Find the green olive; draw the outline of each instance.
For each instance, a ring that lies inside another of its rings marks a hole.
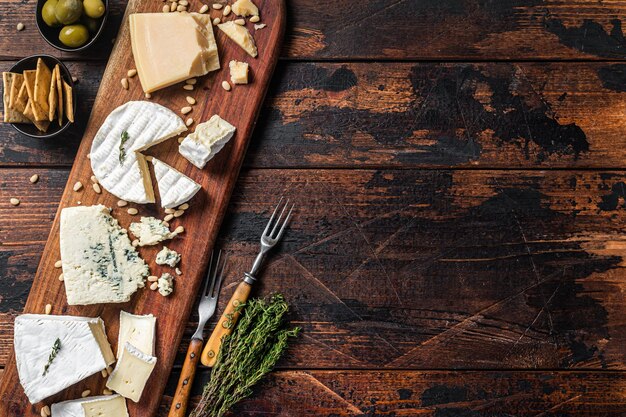
[[[42,8],[41,14],[44,21],[48,26],[53,27],[59,26],[60,22],[58,20],[55,15],[55,8],[57,4],[58,0],[47,0],[44,4]]]
[[[69,47],[76,48],[81,46],[85,44],[88,40],[89,36],[87,28],[81,24],[76,24],[72,25],[64,26],[61,30],[59,34],[59,40],[65,45]]]
[[[83,15],[81,18],[81,23],[85,25],[90,33],[95,34],[98,30],[100,26],[100,20],[96,19]]]
[[[83,0],[84,11],[86,15],[92,18],[99,18],[105,13],[105,8],[104,4],[102,0]]]
[[[81,15],[83,10],[83,6],[81,0],[58,0],[55,9],[55,15],[57,19],[60,23],[64,25],[68,25],[74,23],[79,19]]]

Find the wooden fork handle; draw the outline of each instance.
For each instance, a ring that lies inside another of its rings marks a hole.
[[[246,302],[252,289],[251,285],[245,282],[241,282],[236,289],[225,309],[220,319],[216,325],[201,355],[201,361],[204,366],[212,367],[216,362],[223,337],[231,333],[239,317],[240,313],[237,307]]]
[[[192,385],[195,374],[202,349],[203,343],[202,339],[193,338],[188,348],[181,373],[175,393],[168,415],[168,417],[183,417],[185,416]]]

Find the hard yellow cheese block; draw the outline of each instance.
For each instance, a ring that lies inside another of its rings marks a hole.
[[[139,13],[130,15],[129,19],[132,50],[140,81],[144,92],[149,93],[193,77],[201,76],[220,68],[219,58],[210,16],[196,13]]]

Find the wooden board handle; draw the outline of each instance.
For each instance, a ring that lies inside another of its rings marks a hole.
[[[167,417],[183,417],[185,416],[192,385],[195,374],[202,349],[203,343],[202,339],[193,338],[190,343],[187,352],[182,370],[171,406]]]
[[[226,307],[224,312],[215,327],[202,353],[201,360],[203,365],[211,367],[215,364],[221,344],[222,337],[231,333],[237,321],[240,314],[237,310],[237,307],[246,302],[250,294],[252,287],[245,282],[241,282],[236,289]]]

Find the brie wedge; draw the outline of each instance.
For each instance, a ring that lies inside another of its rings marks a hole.
[[[15,318],[14,333],[14,346],[16,363],[20,382],[30,402],[34,404],[102,370],[115,361],[111,348],[107,339],[103,321],[99,317],[93,318],[85,317],[24,314]]]
[[[152,157],[153,165],[160,196],[161,204],[162,208],[174,208],[190,200],[202,187],[190,178],[168,165]]]
[[[66,208],[61,211],[60,238],[60,249],[66,295],[69,305],[85,305],[103,303],[117,303],[129,301],[132,294],[144,286],[144,278],[149,275],[148,267],[131,243],[126,231],[119,226],[118,221],[111,216],[108,208],[102,205],[82,206]]]
[[[146,158],[141,152],[168,139],[178,135],[187,129],[183,120],[170,110],[158,104],[145,101],[131,101],[115,109],[106,119],[96,134],[91,147],[90,155],[91,167],[100,184],[109,192],[119,198],[128,201],[142,204],[147,203],[153,203],[155,199]]]
[[[198,168],[203,169],[207,162],[215,156],[233,136],[235,132],[235,127],[217,115],[213,115],[208,121],[199,124],[196,128],[194,132],[186,136],[179,146],[179,153]]]
[[[124,347],[127,342],[134,346],[143,353],[149,355],[154,355],[154,346],[155,336],[156,318],[152,314],[144,315],[136,315],[120,310],[120,319],[117,350],[117,358],[121,357]]]
[[[156,364],[157,358],[143,353],[128,342],[124,346],[122,353],[107,381],[106,386],[110,389],[135,402],[139,402],[146,383]]]
[[[130,224],[129,229],[134,236],[138,238],[138,246],[144,246],[155,245],[163,241],[171,239],[179,234],[175,232],[171,232],[168,226],[161,220],[151,217],[141,217],[140,222],[135,222]]]
[[[52,404],[51,409],[51,417],[129,417],[125,398],[117,394],[113,395],[106,395],[89,397],[66,401],[58,403]]]

